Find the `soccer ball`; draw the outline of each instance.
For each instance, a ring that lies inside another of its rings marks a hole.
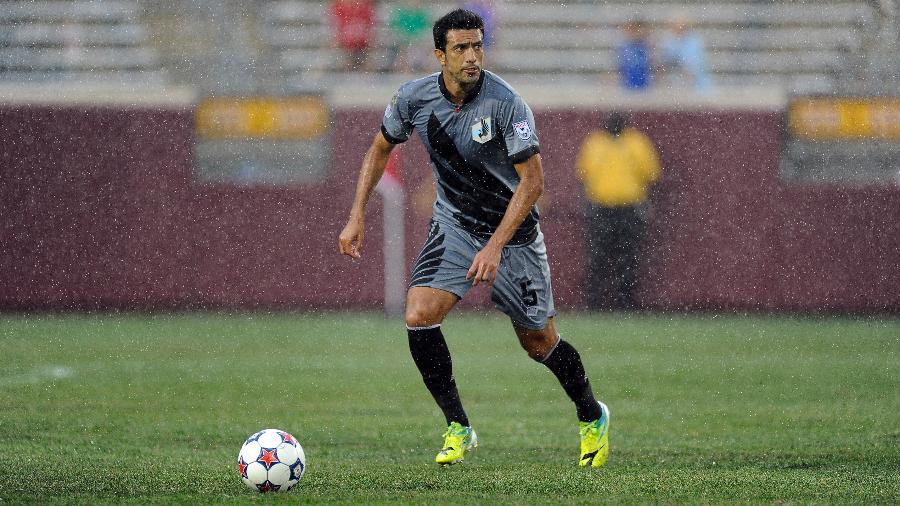
[[[242,480],[248,487],[263,493],[273,491],[287,491],[294,487],[300,480],[305,470],[306,462],[304,450],[294,437],[285,431],[274,429],[265,429],[252,435],[244,442],[238,457],[238,470]]]

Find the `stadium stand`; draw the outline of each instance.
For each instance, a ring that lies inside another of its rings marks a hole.
[[[620,26],[630,20],[639,19],[658,29],[677,17],[689,19],[706,42],[710,68],[717,82],[724,84],[776,85],[825,92],[837,83],[846,69],[858,66],[866,45],[866,33],[873,27],[874,13],[868,1],[772,1],[698,0],[677,2],[661,0],[651,2],[611,1],[600,4],[584,0],[564,3],[547,0],[506,0],[499,8],[498,50],[492,55],[491,66],[503,74],[567,74],[577,77],[612,72],[614,64],[614,50],[620,38]],[[289,80],[311,79],[340,72],[338,54],[330,45],[328,22],[321,2],[276,0],[264,4],[262,13],[264,38],[278,56],[281,73]],[[381,19],[385,19],[393,3],[385,2],[379,6]],[[431,4],[434,13],[452,8],[452,3]]]
[[[351,81],[361,76],[345,72],[339,50],[334,47],[327,17],[328,2],[317,0],[258,0],[235,2],[104,0],[33,1],[4,0],[0,9],[0,82],[106,81],[115,80],[149,83],[176,83],[214,92],[241,92],[294,90]],[[557,82],[596,83],[597,77],[613,73],[622,24],[635,19],[646,21],[656,34],[675,18],[689,19],[706,43],[709,69],[717,85],[781,89],[786,92],[827,92],[867,74],[868,53],[879,44],[879,22],[885,15],[881,5],[893,5],[891,0],[866,1],[840,0],[700,0],[604,1],[508,0],[498,3],[498,43],[489,55],[488,67],[517,82],[537,81],[550,76]],[[372,55],[368,79],[385,80],[374,74],[385,71],[390,34],[383,21],[378,28],[378,46]],[[435,15],[453,8],[457,2],[443,1],[427,3]],[[396,1],[378,2],[379,19],[386,20]]]
[[[160,66],[156,52],[147,29],[141,22],[142,7],[139,1],[28,1],[6,0],[0,6],[0,81],[11,82],[79,81],[138,81],[142,83],[163,83],[166,78],[164,69]]]
[[[262,83],[269,84],[267,66],[272,57],[267,51],[269,46],[259,40],[261,32],[256,14],[263,0],[203,2],[184,0],[142,0],[145,23],[154,34],[154,43],[164,66],[174,82],[192,86],[202,93],[252,94],[261,92]]]

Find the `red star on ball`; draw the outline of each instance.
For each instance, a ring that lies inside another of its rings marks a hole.
[[[258,490],[263,493],[265,493],[270,491],[277,490],[271,482],[267,480],[263,484],[259,485],[257,485]]]
[[[276,455],[276,450],[274,449],[270,450],[262,449],[262,454],[257,460],[264,463],[267,469],[271,468],[274,463],[280,462]]]
[[[296,443],[296,440],[289,434],[285,432],[280,432],[278,433],[282,436],[284,441],[290,443]]]
[[[239,473],[242,477],[247,478],[246,470],[248,466],[247,465],[241,458],[238,463],[238,467]]]

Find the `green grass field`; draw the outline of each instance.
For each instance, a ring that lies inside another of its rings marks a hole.
[[[884,318],[865,319],[663,315],[597,316],[566,314],[557,319],[561,333],[579,349],[598,394],[611,408],[611,457],[606,468],[594,471],[575,467],[578,437],[574,409],[550,372],[521,352],[505,318],[474,313],[457,313],[444,325],[461,393],[481,446],[461,465],[441,469],[431,462],[441,442],[442,421],[409,357],[402,321],[375,314],[0,315],[0,502],[5,503],[340,503],[452,503],[518,504],[639,502],[688,503],[755,502],[900,503],[900,321]],[[267,426],[291,431],[307,450],[308,468],[302,483],[289,494],[261,496],[244,487],[236,474],[235,457],[245,437]]]

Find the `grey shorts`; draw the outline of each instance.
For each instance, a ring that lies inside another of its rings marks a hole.
[[[518,246],[508,246],[503,249],[497,277],[493,285],[491,298],[496,307],[509,316],[514,323],[525,328],[539,330],[546,328],[548,319],[555,315],[549,268],[543,234],[539,231],[535,240],[529,244]],[[452,225],[432,221],[428,238],[412,269],[410,287],[424,286],[444,290],[463,298],[472,286],[471,280],[466,280],[466,275],[477,252],[483,248],[486,241]]]

